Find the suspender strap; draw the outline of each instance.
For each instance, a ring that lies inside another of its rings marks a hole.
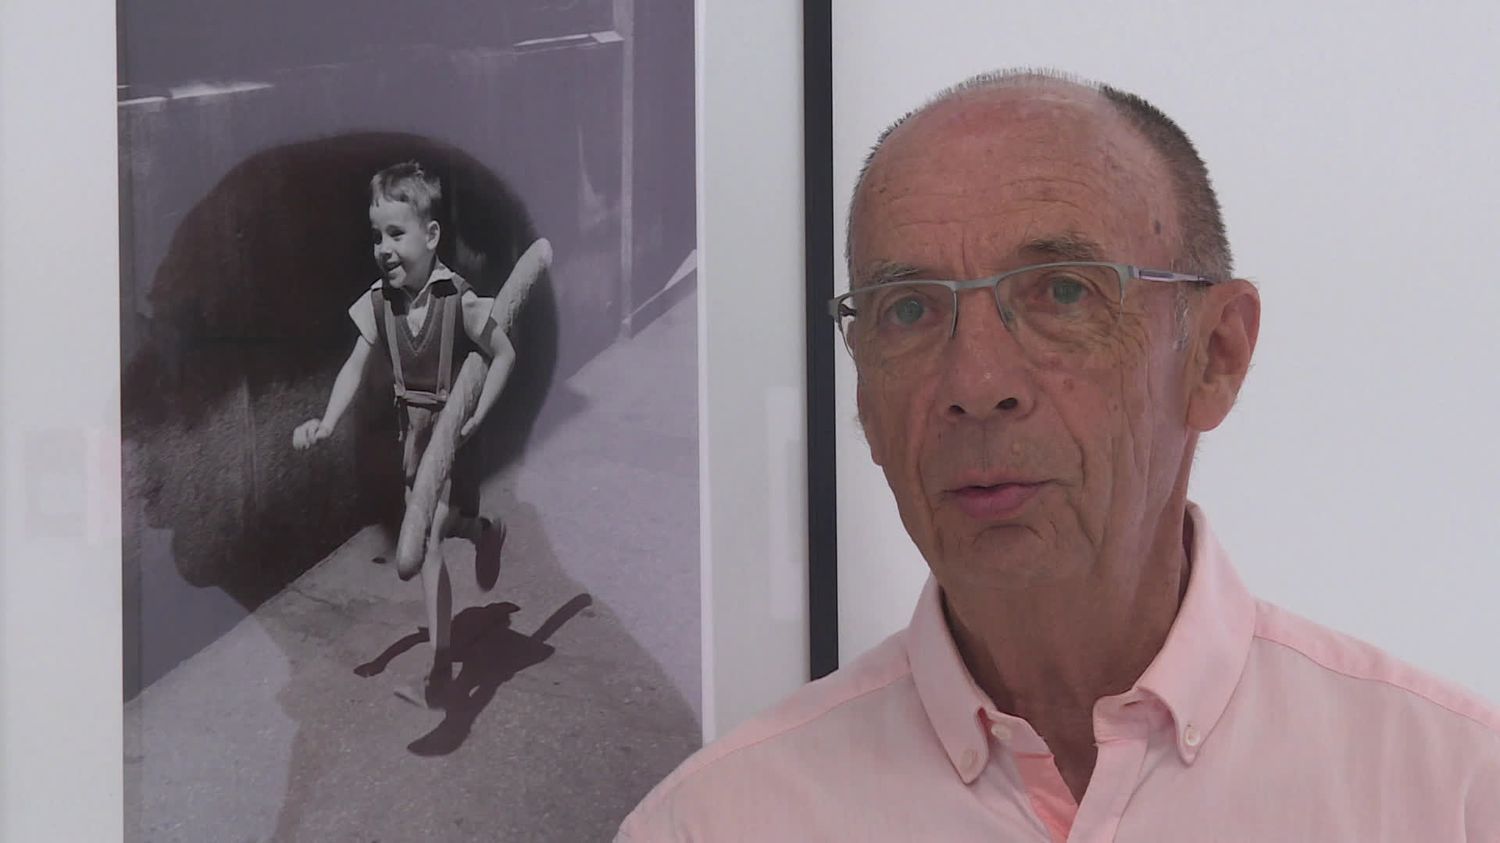
[[[462,293],[459,287],[448,281],[434,285],[428,307],[439,309],[438,313],[429,313],[428,319],[440,319],[439,355],[436,388],[435,392],[409,389],[406,384],[402,365],[401,338],[404,326],[397,321],[405,317],[398,315],[382,289],[374,292],[376,310],[385,334],[385,342],[390,358],[395,396],[398,402],[440,406],[448,399],[452,384],[453,355],[458,321],[462,307]],[[423,342],[424,347],[430,348],[430,334]],[[424,327],[424,333],[430,331],[431,327]]]
[[[447,400],[452,381],[451,374],[455,324],[458,313],[461,309],[461,294],[456,292],[439,299],[434,295],[433,305],[441,301],[443,309],[443,317],[437,390],[438,401],[443,402]]]
[[[395,394],[398,400],[404,400],[407,396],[398,346],[398,325],[392,308],[389,301],[384,300],[383,292],[378,291],[374,294],[380,298],[380,308],[383,313],[386,337],[386,344],[390,357],[394,382]]]

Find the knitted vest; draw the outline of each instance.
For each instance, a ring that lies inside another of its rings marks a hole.
[[[446,402],[451,385],[455,362],[461,363],[473,346],[462,326],[462,296],[470,287],[457,275],[432,282],[427,292],[430,298],[421,327],[414,334],[410,329],[406,315],[408,300],[404,291],[383,286],[371,292],[377,330],[390,355],[396,398],[401,403],[440,407]]]

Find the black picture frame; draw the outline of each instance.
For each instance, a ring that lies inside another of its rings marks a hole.
[[[838,582],[834,341],[832,320],[827,317],[826,301],[834,295],[835,259],[833,175],[832,86],[832,0],[803,0],[804,148],[807,458],[809,665],[812,680],[833,672],[839,665]]]

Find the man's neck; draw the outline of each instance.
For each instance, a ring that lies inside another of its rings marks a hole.
[[[1028,588],[1023,592],[957,590],[944,596],[947,619],[960,652],[973,678],[1000,711],[1026,719],[1052,749],[1060,772],[1079,798],[1094,762],[1093,705],[1099,699],[1128,691],[1161,649],[1187,588],[1192,525],[1179,509],[1176,515],[1164,514],[1158,526],[1137,549],[1115,548],[1108,564],[1102,562],[1094,569],[1128,575]]]

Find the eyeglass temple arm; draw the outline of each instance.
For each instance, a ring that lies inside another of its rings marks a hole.
[[[1162,270],[1145,269],[1137,267],[1132,267],[1134,277],[1142,280],[1168,282],[1176,282],[1219,283],[1222,279],[1201,275],[1180,273]]]

